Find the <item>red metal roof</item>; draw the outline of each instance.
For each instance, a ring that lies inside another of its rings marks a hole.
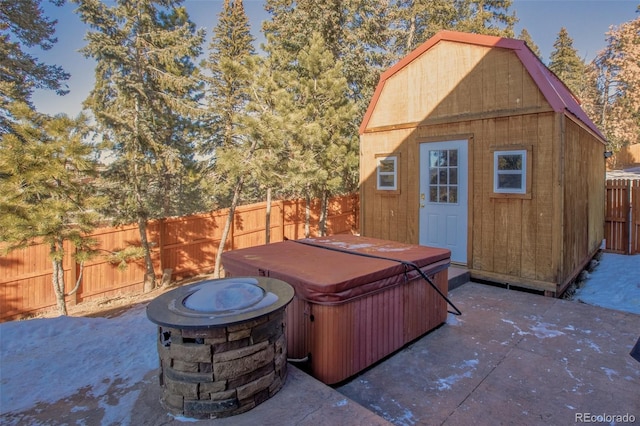
[[[436,34],[382,74],[359,130],[360,134],[364,133],[387,79],[391,77],[442,40],[490,47],[494,47],[513,50],[537,85],[543,95],[554,111],[561,113],[568,112],[574,116],[598,136],[604,144],[606,139],[580,106],[580,103],[564,83],[551,71],[541,61],[527,46],[525,42],[521,40],[485,35],[443,30]]]

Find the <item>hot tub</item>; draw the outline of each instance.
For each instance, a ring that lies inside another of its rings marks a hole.
[[[266,276],[286,281],[295,289],[295,297],[286,309],[287,325],[287,351],[290,358],[309,358],[309,368],[312,375],[326,384],[334,384],[345,380],[443,323],[446,319],[447,303],[416,271],[397,261],[413,262],[430,278],[443,295],[447,295],[447,272],[450,261],[449,250],[349,235],[334,236],[281,242],[222,253],[222,263],[227,277],[245,275]],[[375,257],[362,257],[358,253]]]

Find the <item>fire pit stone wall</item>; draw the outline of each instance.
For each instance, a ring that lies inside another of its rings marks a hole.
[[[167,409],[175,414],[196,418],[215,418],[231,416],[247,411],[274,395],[282,386],[286,378],[287,366],[285,322],[284,308],[247,322],[220,327],[201,329],[183,329],[158,326],[158,351],[161,365],[160,384],[163,390],[162,401]]]

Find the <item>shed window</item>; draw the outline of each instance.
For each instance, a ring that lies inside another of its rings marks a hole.
[[[494,193],[519,194],[525,194],[527,187],[527,150],[505,150],[494,152]]]
[[[377,189],[385,191],[398,191],[398,156],[382,156],[377,158]]]

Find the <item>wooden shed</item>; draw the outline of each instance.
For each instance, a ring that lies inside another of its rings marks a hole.
[[[585,113],[572,93],[532,52],[522,40],[442,30],[382,75],[360,128],[361,234],[365,236],[451,249],[452,262],[467,266],[472,278],[486,280],[543,291],[548,295],[559,296],[591,259],[602,243],[604,218],[605,138]]]

